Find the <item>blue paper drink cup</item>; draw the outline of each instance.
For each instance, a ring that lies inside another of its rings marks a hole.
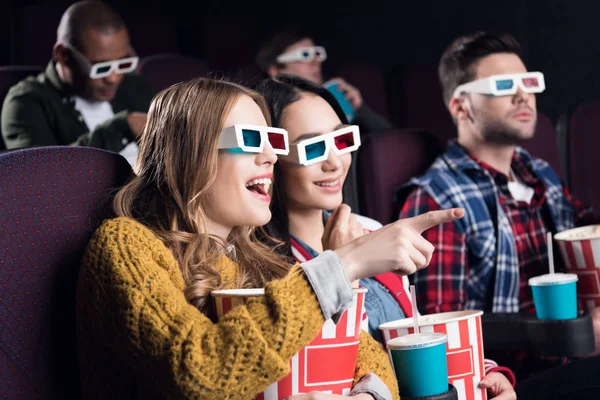
[[[349,123],[353,122],[355,115],[355,111],[350,102],[346,98],[344,94],[338,87],[338,83],[329,81],[322,84],[335,98],[338,103],[342,109],[347,118]]]
[[[537,318],[541,320],[564,320],[577,318],[577,298],[576,283],[578,279],[576,274],[557,273],[542,275],[528,279],[532,289]]]
[[[438,395],[448,391],[448,374],[446,352],[447,335],[442,333],[420,333],[411,334],[395,338],[387,342],[399,386],[400,395],[417,397]]]

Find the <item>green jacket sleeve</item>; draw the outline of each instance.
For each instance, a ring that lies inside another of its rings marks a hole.
[[[91,132],[84,132],[71,143],[59,143],[52,127],[53,123],[52,118],[57,118],[47,113],[40,99],[35,96],[7,96],[2,109],[2,135],[7,149],[12,149],[36,146],[64,145],[97,147],[117,152],[121,150],[126,144],[134,139],[131,131],[127,122],[127,110],[118,113],[111,119],[98,126]]]
[[[1,125],[3,139],[7,149],[11,149],[35,146],[41,146],[58,145],[56,138],[49,126],[46,115],[42,106],[37,99],[29,98],[24,96],[14,97],[9,95],[5,100],[2,108]]]

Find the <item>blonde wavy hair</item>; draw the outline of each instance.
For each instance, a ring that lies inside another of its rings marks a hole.
[[[226,243],[206,231],[206,210],[210,200],[209,191],[218,173],[218,139],[227,115],[240,96],[249,96],[258,105],[266,120],[270,125],[270,116],[264,99],[258,93],[227,81],[199,78],[190,81],[177,84],[159,93],[152,102],[148,115],[147,123],[141,136],[135,176],[117,193],[112,206],[116,216],[133,218],[151,229],[172,252],[178,262],[186,284],[185,295],[188,301],[210,317],[214,317],[210,299],[211,291],[222,288],[224,283],[215,267],[219,258],[223,256],[225,246],[234,245],[240,273],[236,288],[262,287],[266,282],[286,275],[290,267],[289,261],[273,253],[271,248],[257,240],[255,227],[235,227],[231,232]]]

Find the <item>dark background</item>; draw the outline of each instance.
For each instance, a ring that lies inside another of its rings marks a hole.
[[[597,72],[600,65],[600,3],[595,1],[505,1],[491,2],[478,0],[432,1],[407,0],[403,1],[364,0],[360,1],[259,1],[223,0],[193,1],[173,0],[165,1],[150,0],[144,1],[107,1],[123,14],[132,32],[133,45],[141,56],[163,52],[176,51],[202,59],[220,74],[228,74],[242,66],[251,63],[258,44],[273,31],[289,26],[302,25],[311,29],[317,42],[328,48],[329,58],[325,65],[325,73],[333,71],[344,61],[361,61],[379,65],[384,75],[387,90],[393,70],[411,65],[435,66],[443,49],[458,35],[479,30],[504,31],[515,35],[523,46],[525,59],[530,69],[545,72],[547,91],[538,97],[539,109],[556,121],[559,115],[570,110],[582,101],[600,98],[600,80]],[[49,57],[55,37],[55,25],[51,32],[41,31],[38,24],[24,23],[24,14],[38,13],[37,17],[55,21],[71,2],[62,0],[50,2],[28,0],[22,1],[0,1],[0,64],[44,64]],[[33,37],[45,51],[33,53],[22,45]],[[133,24],[143,26],[134,30]]]

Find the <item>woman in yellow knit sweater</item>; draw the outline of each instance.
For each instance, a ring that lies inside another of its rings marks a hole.
[[[255,239],[255,228],[270,220],[268,192],[276,156],[288,146],[281,132],[267,129],[270,119],[262,96],[229,82],[197,79],[170,87],[157,95],[151,105],[146,126],[141,138],[135,177],[116,194],[113,206],[116,218],[105,221],[95,233],[87,249],[78,281],[77,322],[82,391],[85,398],[164,398],[251,399],[289,372],[289,359],[314,338],[327,318],[337,319],[353,299],[350,281],[389,271],[405,274],[426,266],[426,262],[415,262],[415,253],[428,260],[433,249],[418,233],[432,225],[461,217],[462,210],[449,210],[398,222],[301,265],[290,266]],[[388,359],[380,346],[367,336],[361,336],[355,383],[351,394],[357,400],[399,398],[397,387]],[[211,306],[210,293],[215,289],[265,287],[265,296],[235,308],[216,323]],[[236,135],[241,123],[255,126],[248,129]]]

